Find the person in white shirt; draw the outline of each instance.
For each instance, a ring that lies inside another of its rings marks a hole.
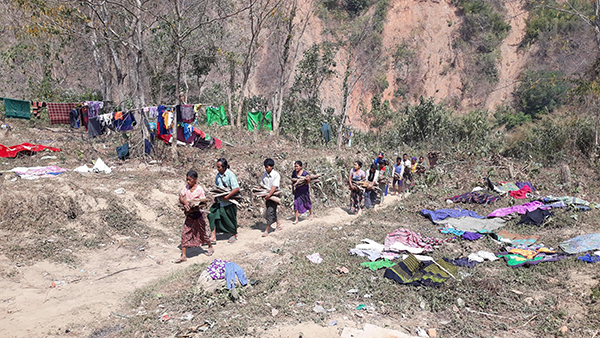
[[[264,162],[265,172],[262,178],[262,185],[268,189],[270,189],[269,193],[265,197],[266,209],[266,213],[265,215],[267,226],[261,237],[267,237],[272,226],[275,228],[275,231],[282,230],[281,222],[277,219],[277,208],[278,204],[271,200],[270,198],[280,186],[280,174],[276,171],[273,168],[275,164],[273,159],[267,158]]]

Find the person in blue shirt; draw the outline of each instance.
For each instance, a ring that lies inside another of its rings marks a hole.
[[[230,169],[226,159],[222,158],[217,160],[216,165],[218,172],[215,179],[215,186],[231,190],[228,195],[219,198],[210,208],[210,213],[207,217],[211,228],[211,242],[216,245],[216,236],[217,228],[220,232],[224,232],[232,234],[227,243],[234,243],[237,239],[237,230],[238,226],[237,219],[237,206],[228,200],[240,191],[236,175]]]

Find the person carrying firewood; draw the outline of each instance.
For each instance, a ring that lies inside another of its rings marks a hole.
[[[282,230],[281,221],[278,220],[277,215],[277,208],[278,204],[270,199],[271,197],[280,186],[280,174],[276,171],[273,168],[275,164],[273,159],[267,157],[264,162],[265,171],[263,175],[261,183],[264,188],[269,189],[269,193],[265,197],[266,209],[265,220],[266,218],[267,227],[261,237],[265,237],[269,235],[269,231],[272,225],[276,231]]]
[[[362,201],[364,196],[364,188],[361,188],[360,183],[365,181],[366,177],[365,172],[361,168],[363,163],[359,160],[354,162],[353,168],[350,171],[348,180],[351,193],[351,203],[350,212],[356,214],[360,213]]]
[[[294,224],[298,223],[299,214],[304,214],[308,209],[309,213],[309,220],[313,220],[312,206],[310,198],[309,184],[312,178],[309,176],[307,171],[303,169],[303,163],[300,161],[295,161],[294,166],[294,170],[292,173],[292,179],[298,179],[305,176],[305,183],[301,185],[299,183],[298,185],[294,184],[292,186],[294,195],[294,199],[295,221],[292,223]]]
[[[228,190],[228,194],[217,199],[210,209],[210,213],[207,217],[211,228],[211,242],[216,245],[216,231],[224,232],[232,234],[228,241],[230,244],[237,241],[237,230],[238,226],[237,219],[237,206],[229,200],[241,191],[240,190],[236,175],[230,169],[227,161],[224,157],[217,160],[216,165],[218,172],[215,179],[215,186]]]

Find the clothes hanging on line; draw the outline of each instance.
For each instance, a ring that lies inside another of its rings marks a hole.
[[[70,112],[70,127],[75,129],[79,129],[80,127],[80,112],[78,108],[73,108]]]
[[[47,106],[47,104],[45,102],[33,101],[31,103],[32,110],[32,114],[38,119],[40,119],[41,115],[41,110],[42,108]]]
[[[48,112],[49,116],[50,124],[70,124],[70,111],[74,108],[80,104],[78,103],[48,103]]]
[[[14,99],[4,98],[5,114],[6,118],[13,118],[30,119],[31,114],[30,101],[20,100]]]

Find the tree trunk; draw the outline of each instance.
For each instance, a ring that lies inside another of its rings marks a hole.
[[[103,100],[111,101],[111,95],[109,94],[109,90],[106,82],[104,76],[104,64],[99,52],[98,47],[97,41],[97,37],[95,29],[91,29],[91,35],[92,53],[94,60],[99,81],[101,89]]]

